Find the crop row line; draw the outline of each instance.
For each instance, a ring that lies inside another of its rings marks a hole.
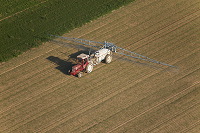
[[[168,24],[169,25],[166,25],[162,27],[158,30],[154,32],[154,34],[160,30],[161,30],[165,28],[170,25],[173,25],[171,24],[176,23],[176,21],[179,21],[177,20],[175,21],[172,21],[174,22],[172,23]],[[182,19],[186,17],[187,17],[193,13],[197,12],[199,10],[197,10],[193,11],[193,12],[182,17]],[[133,43],[134,45],[139,44],[141,43],[139,42],[145,38],[141,38],[140,40]],[[125,40],[129,40],[127,39],[131,37],[128,37],[123,40],[122,39],[123,43]],[[142,47],[144,45],[139,45],[138,48]],[[144,30],[146,30],[151,27],[147,27],[149,28],[145,28]],[[159,22],[158,23],[162,22],[162,20]],[[135,33],[135,34],[139,34],[137,33],[139,32]],[[180,12],[179,10],[178,14]],[[184,11],[183,9],[182,11]],[[180,17],[179,19],[181,19]],[[154,26],[153,24],[152,26]],[[176,14],[176,13],[175,12],[175,14]],[[167,18],[166,17],[166,19],[167,19]],[[132,34],[131,35],[132,37]],[[131,44],[130,43],[130,45],[131,45]]]
[[[198,122],[192,124],[189,128],[181,131],[178,133],[186,133],[187,132],[193,128],[197,126],[200,126],[200,120],[196,121]]]
[[[30,9],[40,5],[47,2],[48,0],[44,1],[43,1],[31,7],[29,7],[25,9],[11,15],[4,18],[0,19],[0,22],[7,19],[17,15]]]
[[[93,31],[96,30],[100,29],[103,26],[106,25],[109,22],[105,23],[105,21],[104,21],[104,24],[100,26],[97,27],[96,29],[93,29]],[[91,30],[90,31],[88,31],[88,33],[86,33],[78,37],[84,36],[84,35],[89,34],[90,32],[92,32]],[[106,19],[110,17],[110,15],[109,16],[105,16],[104,19]],[[96,23],[94,22],[93,23],[95,23],[95,24],[99,22],[97,20]],[[9,71],[13,69],[8,70],[6,72]],[[136,10],[139,10],[136,8]],[[122,15],[125,16],[125,14]],[[25,64],[25,63],[22,63],[22,64]],[[17,66],[20,66],[20,65],[17,65]],[[27,63],[27,62],[30,62],[28,61],[26,62]],[[146,5],[143,5],[146,6]],[[115,20],[112,20],[115,21]],[[32,59],[30,60],[31,61]],[[155,2],[155,0],[154,1]],[[113,15],[111,14],[111,15]],[[142,2],[141,3],[142,3]],[[148,6],[148,5],[147,6]],[[139,8],[140,9],[140,8]],[[76,30],[76,29],[75,29]],[[16,68],[16,67],[15,68]],[[4,73],[5,73],[5,72]],[[1,75],[1,74],[0,75]]]
[[[159,13],[153,17],[149,17],[147,20],[143,21],[136,25],[132,27],[127,30],[123,30],[125,31],[119,33],[115,35],[112,35],[112,38],[117,35],[121,35],[119,34],[124,35],[122,34],[128,31],[130,31],[131,32],[132,32],[130,35],[128,36],[132,35],[131,36],[133,35],[137,35],[140,31],[141,32],[140,30],[138,33],[138,31],[133,34],[132,30],[133,29],[136,27],[138,27],[138,26],[143,24],[151,20],[153,20],[154,17],[158,15],[159,16],[160,14],[161,16],[163,12]],[[117,22],[121,22],[122,23],[123,22],[123,18],[128,17],[126,16],[131,15],[129,17],[133,16],[135,15],[130,13],[122,17],[120,17],[117,21]],[[122,41],[122,43],[126,41],[129,37],[126,38],[125,39],[120,41],[121,43]],[[152,24],[152,25],[142,30],[146,30],[152,26],[156,26]],[[184,10],[182,10],[180,11],[172,13],[174,14],[174,15],[182,11]],[[104,34],[103,34],[100,36],[98,37],[105,36],[105,34]],[[155,23],[159,23],[163,21],[162,19],[161,21]],[[170,17],[172,16],[170,16],[165,19],[168,19]],[[105,29],[107,29],[106,27]]]
[[[166,79],[165,82],[167,82]],[[142,78],[141,81],[143,80]],[[163,69],[163,71],[164,71],[164,70]],[[173,80],[173,77],[172,78]],[[195,84],[196,84],[196,83],[195,82]],[[131,88],[131,87],[130,86],[130,88]]]
[[[195,108],[193,110],[197,111],[195,109],[197,104],[198,105],[199,105],[198,101],[197,103],[193,104],[185,109],[182,110],[175,113],[172,113],[174,114],[166,119],[164,119],[164,120],[153,127],[149,129],[146,131],[144,132],[148,133],[147,132],[149,133],[153,131],[154,130],[167,122],[171,121],[176,118],[181,116],[182,115],[187,114],[185,113],[189,113],[186,111],[188,111],[193,108]]]
[[[89,34],[89,33],[94,31],[99,29],[104,26],[108,24],[106,22],[104,25],[97,27],[99,28],[93,29],[93,31],[89,31],[87,34]],[[13,69],[19,67],[20,66],[32,60],[32,59],[28,61],[26,61],[26,62],[21,64],[14,67]],[[0,75],[2,75],[2,74],[7,72],[11,70],[13,70],[11,69],[6,71],[5,71],[2,73]],[[140,8],[135,11],[142,9],[141,8],[144,8],[142,7]],[[125,16],[127,15],[122,15]],[[86,34],[83,35],[81,36],[83,36]],[[147,6],[149,6],[148,4]],[[129,14],[131,14],[130,12]],[[113,21],[115,21],[114,19]],[[154,2],[153,1],[153,3],[154,3]],[[151,4],[152,4],[152,3],[151,2]],[[145,7],[146,7],[146,6],[145,5]],[[38,57],[39,57],[39,56],[38,55]],[[37,57],[36,56],[36,58],[37,58]],[[35,58],[34,57],[34,59],[35,59]]]
[[[161,105],[166,103],[170,101],[172,99],[183,93],[185,93],[191,88],[197,84],[194,84],[189,87],[183,90],[168,98],[154,106],[148,109],[136,116],[123,123],[122,123],[109,131],[106,133],[110,133],[114,131],[120,127],[130,122],[131,121],[132,121],[137,118],[154,109]]]
[[[60,123],[61,121],[62,120],[58,120],[56,123]],[[121,89],[120,88],[120,90],[121,90]],[[123,89],[122,88],[122,90],[123,90]],[[79,110],[79,109],[78,108],[78,110]],[[58,122],[58,121],[59,121],[60,122]],[[51,125],[51,127],[52,127],[52,126]]]
[[[33,75],[31,75],[31,77],[28,77],[31,78],[32,77],[33,78],[39,78],[36,76],[40,76],[41,74],[44,75],[45,74],[45,76],[47,76],[45,79],[40,80],[39,83],[38,82],[36,83],[32,83],[31,85],[27,86],[27,87],[31,88],[29,87],[33,86],[37,84],[42,84],[40,83],[42,82],[46,79],[50,80],[49,79],[49,77],[53,77],[57,75],[57,73],[58,73],[60,72],[53,73],[51,72],[56,71],[54,69],[50,71],[48,71],[49,76],[48,74],[48,76],[44,73],[40,73],[43,71],[48,69],[52,69],[50,68],[55,65],[51,64],[49,66],[45,68],[40,70],[40,71]],[[14,106],[15,109],[18,105],[19,107],[19,104],[15,104],[15,108]],[[19,92],[16,93],[18,93],[23,92],[21,91],[26,90],[24,89]],[[27,85],[27,83],[23,84],[26,86]],[[22,88],[22,86],[19,86],[19,88]],[[24,101],[27,101],[27,99],[24,99]],[[30,98],[28,99],[34,99],[32,98],[28,97]],[[5,110],[7,111],[10,109]],[[15,89],[17,89],[16,87]],[[46,82],[45,83],[46,85]],[[12,87],[11,88],[12,90]]]

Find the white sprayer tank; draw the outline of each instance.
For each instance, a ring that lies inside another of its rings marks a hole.
[[[98,62],[99,63],[103,60],[105,59],[106,55],[111,54],[111,51],[108,49],[101,49],[97,51],[94,53],[97,63]]]

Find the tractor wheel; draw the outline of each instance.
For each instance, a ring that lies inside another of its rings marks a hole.
[[[78,73],[77,77],[78,75],[78,78],[80,78],[82,77],[82,73],[80,73],[82,72]]]
[[[93,69],[93,65],[92,64],[88,64],[86,68],[86,72],[89,73],[91,73]]]
[[[111,63],[112,59],[112,55],[108,54],[107,56],[106,54],[105,60],[106,65],[107,64]]]

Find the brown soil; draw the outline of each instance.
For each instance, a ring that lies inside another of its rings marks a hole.
[[[0,132],[49,132],[53,133],[58,132],[73,132],[77,133],[82,132],[92,133],[97,132],[126,132],[130,133],[149,132],[165,133],[166,132],[188,132],[195,133],[200,131],[200,71],[200,42],[199,38],[200,32],[199,28],[200,16],[199,8],[200,4],[198,0],[189,1],[187,0],[136,0],[136,1],[109,14],[72,31],[63,36],[81,38],[97,41],[106,41],[114,43],[119,46],[162,62],[177,66],[177,68],[171,68],[137,60],[127,58],[123,56],[116,56],[111,64],[107,65],[103,63],[95,67],[91,74],[86,74],[80,79],[66,74],[68,69],[72,66],[71,60],[75,55],[79,53],[78,49],[71,47],[63,47],[61,43],[68,43],[68,41],[58,39],[55,41],[45,43],[38,48],[33,49],[7,62],[0,65],[0,96],[1,100],[0,105]]]

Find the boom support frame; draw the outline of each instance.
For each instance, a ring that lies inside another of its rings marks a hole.
[[[177,66],[175,66],[161,62],[150,58],[146,56],[142,55],[139,54],[125,49],[117,46],[115,44],[111,43],[104,41],[106,42],[99,42],[88,40],[77,38],[61,37],[63,36],[50,35],[52,36],[63,39],[71,41],[82,44],[88,46],[97,48],[101,49],[105,48],[110,50],[115,53],[119,54],[133,58],[146,61],[158,64],[165,66],[174,67],[174,68]],[[95,45],[92,45],[93,44]]]

